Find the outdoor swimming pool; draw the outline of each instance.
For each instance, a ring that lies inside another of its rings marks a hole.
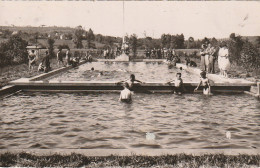
[[[62,74],[59,74],[53,77],[48,78],[54,80],[77,81],[95,81],[93,80],[102,81],[117,81],[122,80],[129,79],[130,74],[135,74],[136,79],[146,82],[166,82],[175,79],[177,72],[181,72],[183,80],[189,82],[193,81],[198,82],[200,78],[196,75],[189,73],[184,70],[180,70],[174,67],[170,68],[166,63],[161,62],[94,62],[90,63],[87,63],[80,66],[76,69],[72,69]],[[103,75],[99,76],[99,72],[103,72]],[[95,71],[91,71],[92,67],[94,67]]]
[[[68,94],[62,93],[32,92],[20,92],[10,97],[0,100],[0,109],[1,113],[0,118],[0,149],[6,149],[23,148],[38,149],[47,148],[51,149],[56,148],[76,148],[85,149],[114,148],[119,149],[138,148],[160,148],[164,149],[183,148],[240,148],[249,149],[260,148],[260,106],[259,101],[254,98],[244,94],[220,94],[216,96],[206,96],[199,94],[185,94],[181,96],[170,94],[149,94],[135,93],[133,102],[129,104],[122,103],[118,101],[119,94],[113,93],[98,93],[94,94],[80,93],[72,93]],[[150,140],[146,139],[146,133],[150,132],[155,135],[155,140]],[[231,139],[226,138],[226,131],[231,131]]]

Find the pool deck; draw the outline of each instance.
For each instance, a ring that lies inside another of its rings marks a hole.
[[[69,81],[49,80],[45,80],[46,78],[65,72],[74,67],[68,66],[70,67],[63,67],[53,71],[36,76],[32,78],[23,78],[9,82],[12,86],[11,88],[18,90],[33,91],[61,91],[66,92],[79,91],[110,92],[118,92],[123,89],[122,85],[115,83],[118,81]],[[211,80],[212,90],[213,93],[222,92],[228,92],[235,93],[240,92],[251,93],[250,90],[252,86],[257,86],[256,82],[251,82],[244,79],[227,79],[215,74],[208,74],[208,78]],[[147,82],[143,84],[138,84],[132,89],[137,92],[143,92],[154,93],[158,92],[163,93],[172,93],[174,88],[174,83],[168,84],[164,82],[161,81],[157,82]],[[181,68],[191,73],[197,74],[199,80],[199,75],[201,71],[197,68],[192,67],[188,67],[183,64],[177,64],[176,67],[178,68],[183,67]],[[184,85],[187,93],[192,93],[198,83],[194,82],[184,81]],[[161,61],[165,62],[164,58],[160,60],[156,59],[156,61]],[[84,62],[80,62],[80,65],[86,63],[86,61],[82,61]],[[259,83],[258,85],[258,95],[255,96],[259,96]],[[152,62],[155,60],[149,59],[147,60]]]
[[[182,154],[200,155],[211,154],[215,154],[236,155],[244,154],[253,155],[258,155],[260,154],[260,150],[258,149],[181,149],[175,148],[177,149],[4,149],[0,150],[0,153],[4,153],[8,152],[13,153],[17,153],[24,152],[33,154],[38,155],[45,155],[58,154],[67,155],[73,153],[82,154],[86,156],[111,156],[109,155],[124,156],[138,155],[153,156],[169,155]]]
[[[41,74],[31,78],[28,79],[31,81],[36,81],[45,79],[51,76],[53,76],[60,73],[68,71],[70,69],[75,68],[73,67],[70,65],[71,66],[63,67],[59,68],[51,71],[50,72]],[[81,61],[78,66],[79,66],[86,63],[88,61]]]
[[[129,61],[123,61],[112,59],[97,59],[98,62],[164,62],[167,60],[165,59],[136,59]]]
[[[218,84],[222,83],[224,85],[233,85],[246,84],[250,85],[251,83],[251,86],[250,90],[245,90],[244,92],[251,95],[259,98],[260,96],[260,83],[258,82],[252,82],[245,79],[239,78],[225,78],[219,75],[215,74],[207,74],[207,76],[210,80],[210,82],[214,84],[214,83],[218,83]],[[201,72],[201,70],[195,67],[191,67],[187,66],[186,65],[181,63],[177,63],[176,66],[178,68],[180,68],[181,66],[182,69],[194,74],[198,75],[199,76]]]
[[[207,76],[212,82],[217,83],[230,84],[234,84],[245,83],[250,84],[250,83],[254,86],[256,86],[256,84],[257,83],[253,82],[243,79],[239,78],[233,79],[235,78],[225,78],[219,75],[215,74],[207,74]],[[193,67],[190,67],[180,63],[177,63],[176,66],[178,68],[182,67],[183,69],[184,70],[185,70],[191,73],[198,75],[199,78],[201,71],[201,70],[197,68]]]

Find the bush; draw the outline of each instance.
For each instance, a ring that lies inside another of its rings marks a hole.
[[[53,57],[55,56],[54,50],[54,46],[55,40],[51,38],[50,37],[47,41],[48,44],[49,54],[52,58]]]
[[[241,64],[240,60],[241,56],[241,52],[244,42],[241,36],[235,36],[235,35],[233,32],[230,36],[230,38],[228,42],[229,54],[230,59],[231,63],[234,62],[238,64]]]
[[[26,62],[28,58],[28,53],[26,48],[28,44],[25,40],[24,40],[18,35],[14,35],[10,37],[10,39],[6,42],[4,42],[0,44],[0,65],[20,64]]]
[[[58,49],[62,50],[63,49],[69,49],[69,46],[66,44],[62,44],[64,45],[60,45],[59,44]]]
[[[240,61],[243,67],[248,71],[250,71],[255,70],[260,68],[260,56],[258,51],[253,45],[253,44],[247,41],[246,41],[243,46],[242,48]]]

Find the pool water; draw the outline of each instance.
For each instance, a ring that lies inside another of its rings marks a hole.
[[[139,148],[160,148],[164,149],[181,148],[238,148],[251,149],[260,148],[260,106],[259,101],[254,98],[244,94],[234,95],[220,94],[216,96],[206,96],[199,94],[185,94],[180,96],[172,94],[134,94],[133,101],[130,105],[118,101],[119,95],[115,93],[98,93],[94,94],[80,93],[69,93],[21,92],[10,97],[0,100],[0,109],[1,113],[0,118],[0,148],[4,149],[21,148],[47,148],[51,149],[56,148],[78,148],[82,149],[101,148],[114,148],[118,149]],[[225,136],[228,131],[232,134],[230,139]],[[148,135],[153,138],[146,137]]]
[[[130,74],[135,74],[136,79],[146,82],[166,82],[175,79],[177,72],[181,72],[183,80],[187,82],[191,82],[193,81],[198,82],[199,78],[198,76],[176,68],[174,67],[170,67],[165,63],[154,62],[150,63],[146,62],[94,62],[90,63],[87,63],[80,66],[76,69],[72,69],[62,74],[57,75],[48,79],[58,80],[73,81],[95,81],[93,80],[102,81],[118,81],[122,80],[129,79]],[[104,75],[98,75],[101,71]],[[94,71],[91,71],[92,66],[94,69]]]

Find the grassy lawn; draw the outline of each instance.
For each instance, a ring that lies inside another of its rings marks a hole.
[[[0,154],[0,166],[3,167],[84,167],[148,167],[181,167],[185,168],[190,167],[260,167],[260,155],[240,155],[232,156],[234,155],[214,154],[208,154],[196,156],[195,155],[179,154],[173,155],[151,156],[138,155],[124,156],[116,156],[116,155],[91,157],[80,154],[73,153],[69,155],[51,154],[53,155],[35,155],[23,152],[15,154],[11,153],[4,153]]]
[[[21,78],[27,78],[35,76],[40,74],[44,72],[38,72],[37,70],[38,66],[35,66],[33,71],[29,71],[28,68],[28,64],[24,63],[25,64],[16,65],[6,66],[2,68],[0,68],[0,88],[8,84],[8,82]],[[58,67],[56,62],[56,58],[51,58],[53,59],[50,59],[52,69],[57,69]],[[36,64],[37,65],[39,64],[39,60]]]

